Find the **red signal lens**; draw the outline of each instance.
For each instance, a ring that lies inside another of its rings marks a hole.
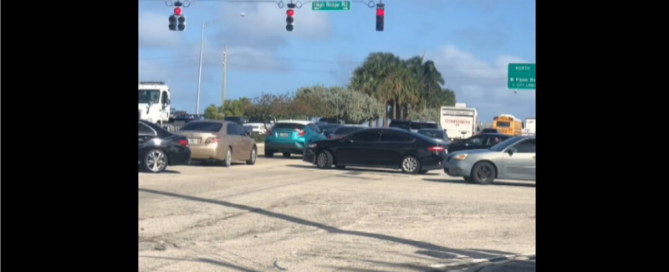
[[[286,11],[287,16],[291,17],[294,16],[294,10],[290,9]]]
[[[384,16],[384,10],[382,9],[377,9],[376,12],[376,16]]]
[[[177,7],[175,8],[174,9],[174,14],[177,15],[181,15],[182,11],[181,8]]]

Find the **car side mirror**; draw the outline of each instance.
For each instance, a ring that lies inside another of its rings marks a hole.
[[[505,151],[510,155],[512,155],[517,152],[517,149],[513,148],[510,148]]]
[[[162,107],[164,109],[166,109],[168,105],[169,104],[163,104]]]

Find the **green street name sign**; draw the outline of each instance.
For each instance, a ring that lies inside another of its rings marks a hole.
[[[513,63],[508,65],[508,89],[525,90],[536,90],[536,64],[523,64]]]
[[[316,1],[312,2],[312,10],[315,11],[350,11],[351,9],[351,2],[349,1]]]

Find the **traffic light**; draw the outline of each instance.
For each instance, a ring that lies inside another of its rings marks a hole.
[[[296,6],[296,4],[292,3],[288,3],[290,4],[287,4],[288,9],[286,12],[287,15],[286,22],[287,23],[286,28],[287,31],[292,32],[294,28],[294,10],[293,10]]]
[[[178,18],[174,15],[171,15],[169,18],[169,30],[172,31],[176,31],[177,19]]]
[[[169,30],[174,31],[185,31],[186,27],[186,18],[183,14],[182,16],[182,11],[180,7],[175,7],[174,10],[174,14],[169,17]]]
[[[376,4],[377,9],[376,10],[376,31],[383,31],[384,29],[384,17],[385,13],[384,8],[385,4],[381,3],[377,3],[379,4]]]

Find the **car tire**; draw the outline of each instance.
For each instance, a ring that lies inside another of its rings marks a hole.
[[[143,170],[150,173],[158,173],[162,172],[166,169],[168,162],[168,158],[164,151],[159,149],[154,149],[145,153],[140,162]]]
[[[283,152],[283,154],[282,154],[284,158],[288,158],[291,157],[291,153],[287,152]]]
[[[475,164],[470,175],[471,180],[475,183],[486,185],[484,184],[490,184],[493,182],[496,175],[496,171],[494,167],[491,163],[485,162],[480,162]]]
[[[226,151],[226,155],[224,160],[222,161],[222,165],[225,167],[230,167],[232,162],[232,156],[230,147],[228,147]]]
[[[416,157],[412,156],[406,156],[401,160],[400,164],[400,168],[404,173],[413,174],[418,174],[421,170],[421,166],[420,162]]]
[[[249,160],[246,161],[246,164],[251,165],[255,164],[255,163],[257,159],[257,148],[254,146],[251,151]]]
[[[274,155],[274,150],[269,150],[265,149],[264,154],[264,156],[268,158],[272,158]]]
[[[316,166],[321,169],[331,169],[334,160],[333,156],[329,151],[325,150],[316,154]]]

